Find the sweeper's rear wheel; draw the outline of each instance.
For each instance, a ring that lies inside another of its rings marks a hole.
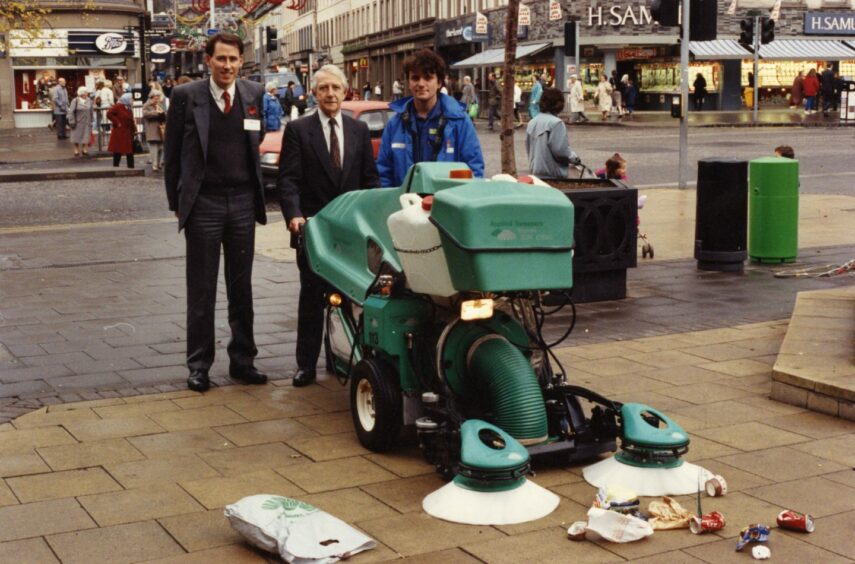
[[[376,359],[365,359],[356,364],[352,373],[350,400],[353,423],[360,442],[363,446],[373,451],[380,452],[388,450],[395,444],[402,424],[402,399],[396,372],[388,364]]]

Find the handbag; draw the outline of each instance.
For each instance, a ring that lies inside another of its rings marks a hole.
[[[144,152],[144,150],[141,142],[138,135],[134,135],[132,142],[133,150],[134,154],[139,154]]]
[[[479,104],[477,103],[471,103],[468,110],[468,115],[473,119],[477,118],[479,113]]]
[[[157,125],[160,138],[161,142],[165,141],[165,128],[166,128],[165,124],[162,123]]]

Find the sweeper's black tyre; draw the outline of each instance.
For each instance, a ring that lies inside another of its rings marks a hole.
[[[385,362],[375,359],[364,359],[357,363],[351,374],[350,404],[353,423],[360,443],[367,449],[377,452],[387,451],[395,445],[402,425],[402,398],[397,374],[395,370]]]

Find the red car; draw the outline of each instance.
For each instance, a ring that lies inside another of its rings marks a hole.
[[[367,124],[371,138],[375,160],[379,152],[381,138],[386,124],[394,113],[387,102],[379,101],[344,101],[341,107],[344,114]],[[267,132],[260,147],[261,166],[264,178],[265,187],[271,189],[275,188],[278,174],[283,132],[284,128],[276,132]],[[317,111],[317,108],[312,108],[303,115],[310,115]]]

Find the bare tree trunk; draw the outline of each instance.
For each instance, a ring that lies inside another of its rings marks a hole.
[[[515,131],[514,114],[515,55],[517,43],[518,13],[520,0],[509,0],[507,6],[505,32],[505,49],[503,71],[504,84],[502,93],[501,116],[501,162],[502,172],[516,176],[516,164],[514,144],[514,135]]]

